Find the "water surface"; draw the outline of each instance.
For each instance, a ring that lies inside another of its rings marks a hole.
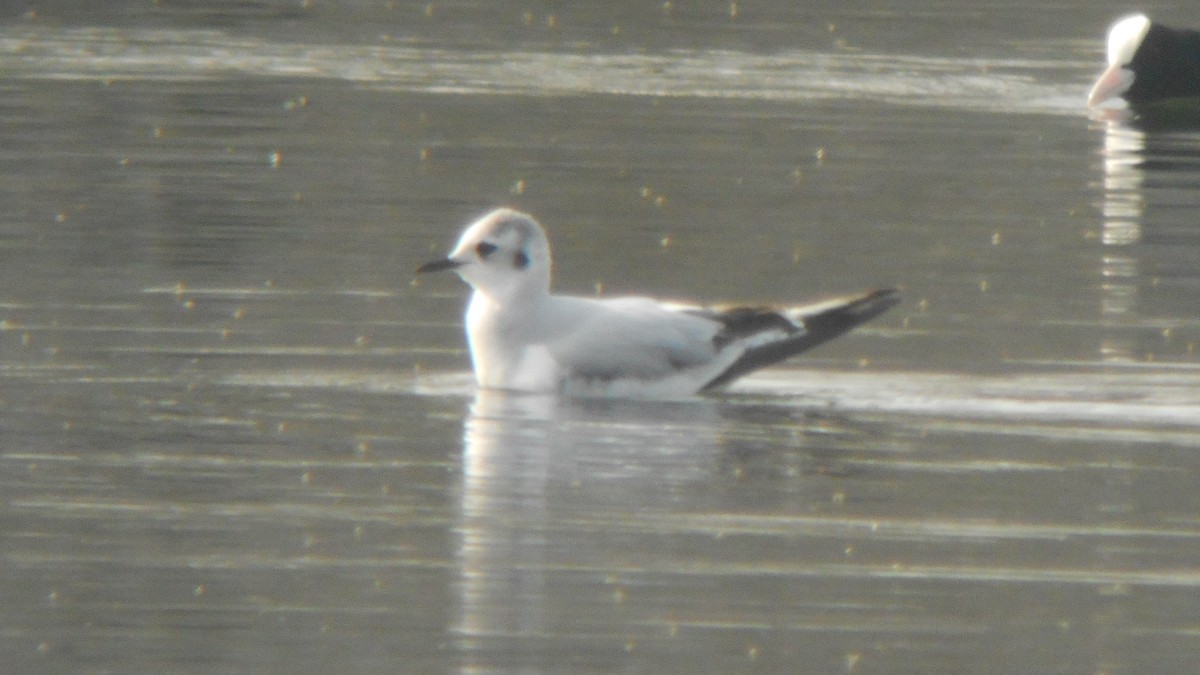
[[[239,2],[145,8],[46,6],[0,27],[0,401],[3,661],[16,672],[934,672],[1187,673],[1195,662],[1200,514],[1194,488],[1200,447],[1199,136],[1193,129],[1148,129],[1119,115],[1087,115],[1082,102],[1100,64],[1103,29],[1121,8],[926,5],[872,9],[733,5],[507,9],[474,5]],[[459,320],[466,292],[453,277],[412,283],[412,269],[451,246],[462,223],[500,203],[530,210],[548,226],[557,259],[556,286],[569,293],[784,302],[877,285],[901,286],[905,303],[869,326],[797,360],[746,379],[721,396],[670,402],[566,401],[474,391]]]

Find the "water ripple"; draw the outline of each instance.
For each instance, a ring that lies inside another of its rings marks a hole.
[[[947,58],[863,53],[858,51],[820,52],[793,50],[761,55],[727,50],[670,50],[660,53],[602,53],[448,50],[395,42],[379,45],[281,43],[232,37],[218,31],[17,28],[0,31],[0,54],[10,75],[27,78],[68,79],[205,79],[232,75],[333,79],[398,90],[462,94],[510,94],[551,96],[599,94],[788,101],[867,99],[903,105],[949,107],[1022,113],[1084,115],[1083,96],[1094,66],[1091,62],[982,58]]]

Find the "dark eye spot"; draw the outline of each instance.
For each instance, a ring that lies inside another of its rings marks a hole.
[[[523,252],[518,252],[513,259],[513,264],[516,269],[524,269],[528,267],[530,261],[527,255]]]
[[[482,242],[477,245],[476,250],[477,253],[480,257],[485,259],[497,250],[499,246],[488,242]]]

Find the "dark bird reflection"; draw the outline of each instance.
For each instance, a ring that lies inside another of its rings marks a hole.
[[[1170,338],[1176,333],[1155,317],[1177,314],[1179,294],[1168,292],[1175,287],[1196,285],[1197,269],[1190,253],[1200,242],[1200,222],[1194,217],[1200,210],[1200,131],[1183,128],[1158,129],[1138,123],[1141,119],[1113,112],[1103,119],[1104,141],[1101,153],[1103,169],[1100,240],[1104,247],[1101,258],[1102,294],[1100,314],[1105,336],[1100,349],[1105,360],[1128,361],[1151,359],[1171,351],[1195,352],[1195,340],[1186,338],[1167,345],[1158,344],[1161,337]]]

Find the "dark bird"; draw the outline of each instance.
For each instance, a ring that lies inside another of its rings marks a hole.
[[[1133,108],[1171,99],[1200,97],[1200,31],[1172,28],[1153,22],[1143,14],[1136,14],[1121,19],[1114,23],[1109,32],[1107,46],[1107,68],[1092,87],[1088,100],[1088,106],[1094,106],[1115,98],[1122,98]]]

